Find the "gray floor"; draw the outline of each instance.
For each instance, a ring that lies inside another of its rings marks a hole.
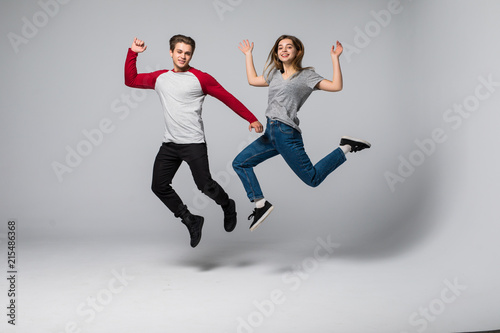
[[[360,257],[346,255],[351,251],[325,233],[314,238],[296,237],[288,242],[261,240],[241,225],[233,235],[213,232],[213,226],[208,226],[206,236],[195,250],[187,245],[187,233],[179,233],[179,241],[166,243],[158,235],[145,238],[95,238],[85,241],[82,237],[39,240],[18,240],[19,257],[17,326],[13,328],[2,319],[0,326],[2,332],[259,332],[442,332],[493,329],[498,323],[496,310],[499,306],[498,274],[484,274],[485,267],[471,257],[456,257],[457,249],[451,244],[448,251],[435,251],[450,233],[439,233],[414,250],[392,258]],[[4,279],[0,285],[0,290],[6,290],[7,286]],[[266,224],[256,231],[265,233]]]

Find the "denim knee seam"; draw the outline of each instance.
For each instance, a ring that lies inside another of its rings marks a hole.
[[[250,167],[245,166],[247,162],[256,157],[267,153],[275,149],[273,147],[272,149],[268,149],[257,154],[253,155],[246,159],[240,162],[236,160],[233,161],[233,168],[235,168],[240,169],[244,175],[245,178],[249,188],[252,195],[251,197],[249,196],[250,201],[254,202],[253,201],[264,198],[263,196],[256,196],[255,193],[254,187],[252,186],[252,182],[248,174],[247,170],[248,168],[252,168],[252,170],[254,166]]]

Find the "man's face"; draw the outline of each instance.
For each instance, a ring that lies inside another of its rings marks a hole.
[[[170,54],[173,60],[174,66],[174,71],[186,71],[190,68],[189,63],[192,57],[192,47],[189,45],[181,42],[176,44],[174,50],[170,50]]]

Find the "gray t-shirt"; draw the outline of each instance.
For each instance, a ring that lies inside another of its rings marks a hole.
[[[301,107],[315,88],[318,83],[324,79],[312,69],[305,69],[297,73],[285,80],[282,76],[280,71],[275,69],[269,75],[265,81],[269,84],[268,103],[268,107],[266,111],[266,117],[280,121],[296,129],[300,132],[299,121],[297,114]]]

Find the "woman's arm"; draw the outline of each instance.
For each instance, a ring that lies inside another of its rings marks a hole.
[[[338,40],[336,43],[336,50],[335,45],[331,47],[331,52],[330,52],[332,60],[333,66],[333,77],[332,81],[324,79],[318,83],[317,88],[325,91],[334,92],[342,90],[343,86],[342,73],[341,71],[339,58],[342,53],[343,49],[342,45]]]
[[[264,79],[263,75],[257,76],[253,61],[253,57],[252,52],[254,45],[252,41],[251,45],[248,40],[245,40],[241,43],[240,43],[238,48],[245,54],[246,68],[248,83],[253,86],[264,87],[268,86],[268,84]]]

